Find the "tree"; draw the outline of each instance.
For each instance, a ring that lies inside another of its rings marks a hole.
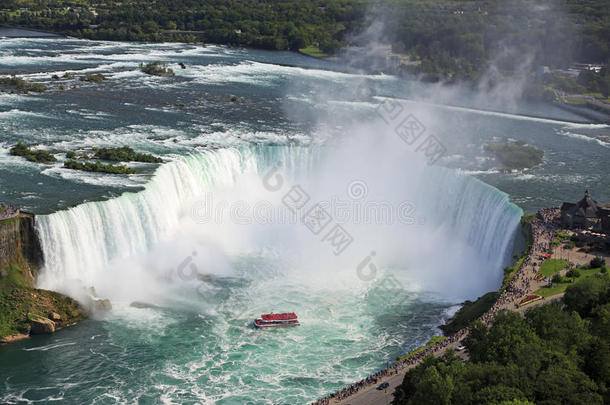
[[[591,277],[582,279],[566,289],[563,300],[569,310],[577,311],[583,317],[587,317],[591,314],[592,310],[604,300],[608,300],[608,295],[610,288],[610,282],[607,274],[600,277]]]

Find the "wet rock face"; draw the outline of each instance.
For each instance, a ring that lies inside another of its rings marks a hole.
[[[101,311],[108,311],[112,309],[112,305],[109,299],[94,299],[93,302],[93,306],[94,310]]]
[[[20,212],[18,216],[0,221],[0,270],[4,269],[12,262],[19,258],[25,259],[35,277],[36,270],[42,266],[43,262],[43,255],[39,237],[35,225],[35,215],[24,212]]]
[[[32,268],[37,269],[43,266],[43,254],[39,236],[35,226],[35,215],[21,211],[20,218],[20,235],[22,251],[24,257],[30,264]]]
[[[35,335],[54,333],[55,331],[55,324],[52,320],[43,318],[35,318],[31,320],[31,327],[30,334]]]
[[[9,265],[10,261],[21,251],[19,218],[11,218],[13,219],[4,220],[0,225],[0,269],[2,269]]]
[[[136,301],[135,301],[130,304],[131,307],[140,309],[153,308],[158,308],[156,305],[144,302]]]

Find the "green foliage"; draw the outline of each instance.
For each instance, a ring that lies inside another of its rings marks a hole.
[[[18,253],[16,262],[11,264],[3,270],[5,275],[0,274],[0,338],[10,335],[29,332],[29,322],[32,315],[46,318],[51,311],[58,313],[62,319],[58,326],[64,326],[84,319],[85,314],[76,301],[57,293],[49,291],[32,288],[31,283],[25,278],[26,271],[18,262],[24,262]]]
[[[489,292],[478,298],[475,302],[469,301],[465,301],[460,309],[452,318],[448,324],[440,326],[440,329],[447,335],[452,334],[466,327],[488,311],[496,301],[500,294],[497,292]]]
[[[581,276],[581,274],[579,270],[577,269],[571,269],[566,272],[566,276],[572,278],[577,278]]]
[[[590,261],[590,268],[600,268],[605,265],[605,259],[604,259],[600,257],[596,257]]]
[[[131,148],[127,146],[112,148],[100,148],[95,151],[94,158],[111,161],[123,161],[127,162],[134,161],[149,163],[162,163],[163,160],[151,154],[137,153]]]
[[[566,67],[573,61],[603,62],[610,59],[607,37],[610,14],[608,1],[583,2],[576,0],[546,3],[542,7],[530,0],[473,2],[466,0],[451,1],[385,0],[373,3],[361,0],[305,0],[295,1],[217,0],[172,0],[113,2],[94,0],[67,2],[60,0],[14,0],[3,5],[5,12],[0,13],[0,24],[58,31],[75,37],[104,40],[205,42],[277,50],[319,49],[322,53],[333,54],[341,47],[352,43],[354,38],[369,27],[372,20],[381,20],[385,22],[378,35],[396,51],[407,53],[421,64],[408,68],[415,73],[424,73],[431,79],[477,79],[483,75],[489,62],[493,61],[500,76],[522,71],[523,55],[533,55],[532,66]],[[579,87],[593,85],[600,87],[598,81],[582,76],[583,85],[573,83]],[[505,54],[498,49],[514,49]],[[492,76],[490,83],[498,79]]]
[[[88,72],[85,75],[80,77],[80,81],[84,81],[96,83],[100,83],[107,79],[106,78],[102,73],[95,74]]]
[[[560,282],[553,282],[553,285],[545,286],[535,291],[535,293],[544,297],[548,297],[562,293],[566,291],[566,289],[576,281],[576,278],[562,278]],[[580,279],[590,278],[599,276],[598,269],[591,269],[581,268],[576,270],[580,275]]]
[[[69,151],[67,152],[66,153],[66,158],[71,159],[76,159],[76,153],[73,151]]]
[[[465,342],[471,360],[463,365],[450,350],[443,358],[428,357],[418,366],[408,371],[401,385],[396,388],[393,405],[435,404],[439,403],[461,405],[490,404],[516,405],[521,404],[597,404],[608,403],[610,382],[610,284],[608,277],[589,277],[567,288],[564,305],[557,301],[529,309],[523,317],[513,312],[499,313],[490,329],[478,322],[473,325]]]
[[[46,151],[41,151],[33,150],[29,147],[21,142],[19,142],[10,149],[9,153],[12,155],[25,157],[28,161],[40,163],[47,163],[45,164],[56,162],[57,160],[54,155]]]
[[[80,162],[73,160],[68,160],[64,162],[64,167],[75,170],[90,172],[98,172],[116,174],[134,174],[135,170],[124,165],[118,165],[104,164],[98,161],[94,162]]]
[[[418,353],[424,351],[438,343],[442,342],[447,338],[444,336],[432,336],[424,346],[419,347],[405,355],[406,356],[399,357],[398,356],[397,361],[401,361]]]
[[[151,75],[158,76],[173,76],[175,75],[174,71],[166,66],[166,64],[160,61],[150,63],[146,64],[140,64],[140,70],[144,73]]]
[[[34,83],[23,80],[23,79],[13,76],[11,77],[0,77],[0,86],[10,87],[18,90],[26,94],[31,91],[40,93],[45,91],[47,89],[45,85],[40,83]]]
[[[327,55],[329,54],[324,53],[320,48],[312,45],[309,46],[304,48],[299,49],[299,53],[300,52],[309,56],[316,57],[320,58],[329,56]]]
[[[590,316],[594,308],[606,301],[610,295],[610,278],[606,275],[601,275],[598,277],[590,277],[581,279],[571,287],[566,290],[565,294],[563,299],[568,309],[578,312],[581,316],[586,317]]]
[[[540,150],[532,146],[523,144],[518,142],[505,142],[501,143],[494,143],[485,145],[485,151],[492,152],[505,168],[510,169],[516,169],[531,168],[541,163],[544,153]]]
[[[542,264],[539,269],[538,273],[542,274],[546,277],[550,277],[567,267],[570,263],[566,260],[560,259],[546,259]]]
[[[503,291],[508,285],[516,273],[523,264],[529,253],[533,242],[533,237],[532,233],[531,222],[532,221],[537,218],[535,214],[521,216],[522,217],[520,221],[521,226],[521,230],[525,237],[527,242],[526,248],[522,251],[520,256],[512,266],[509,266],[504,269],[504,275],[501,287],[499,291]]]

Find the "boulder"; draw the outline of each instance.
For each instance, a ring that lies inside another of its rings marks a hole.
[[[61,316],[57,313],[55,312],[51,312],[49,315],[49,319],[51,319],[53,321],[59,321],[61,320]]]
[[[2,338],[0,338],[0,344],[5,344],[15,342],[20,340],[27,339],[29,336],[27,334],[23,334],[19,334],[9,335]]]
[[[40,318],[34,318],[30,320],[31,328],[30,332],[32,335],[47,334],[55,332],[55,324],[52,320],[48,319]]]
[[[157,308],[157,306],[156,305],[138,301],[135,301],[130,304],[131,307],[142,309],[149,308]]]
[[[94,308],[95,310],[108,311],[112,309],[112,305],[109,299],[94,299],[93,302]]]

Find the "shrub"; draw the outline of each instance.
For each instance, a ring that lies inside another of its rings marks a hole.
[[[73,160],[68,160],[64,163],[64,167],[75,170],[90,172],[98,172],[116,174],[131,174],[135,173],[135,170],[124,165],[118,165],[104,164],[100,162],[86,162],[84,163]]]
[[[566,274],[567,277],[576,278],[580,277],[581,275],[580,271],[577,269],[570,269]]]
[[[76,153],[73,151],[68,151],[66,154],[66,158],[71,159],[76,159]]]
[[[94,148],[95,153],[94,157],[98,159],[113,161],[135,161],[147,163],[162,163],[163,160],[151,154],[137,153],[131,148],[127,146],[116,148]]]
[[[494,153],[497,159],[508,169],[514,169],[531,168],[541,163],[543,158],[544,152],[531,146],[514,142],[505,142],[503,143],[493,143],[485,145],[484,148],[486,151]]]
[[[597,268],[601,267],[605,265],[605,259],[599,258],[601,257],[596,257],[590,261],[590,267],[593,268]]]
[[[552,278],[552,283],[562,283],[564,281],[563,277],[559,274],[555,274]]]

